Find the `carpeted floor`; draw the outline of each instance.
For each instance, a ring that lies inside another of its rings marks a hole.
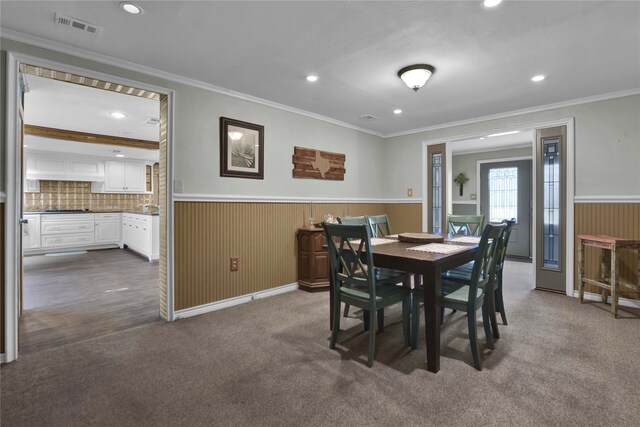
[[[337,351],[328,349],[328,305],[326,293],[314,294],[296,291],[169,324],[159,322],[116,333],[23,356],[1,369],[1,425],[6,426],[53,425],[57,426],[212,425],[304,425],[596,425],[640,426],[638,403],[640,376],[640,319],[638,311],[625,309],[622,319],[614,320],[603,304],[579,304],[575,298],[531,290],[531,264],[508,262],[505,279],[509,326],[501,326],[501,338],[492,352],[483,347],[483,372],[472,368],[464,313],[448,314],[442,332],[441,372],[435,375],[426,371],[423,333],[419,350],[403,348],[399,310],[388,310],[385,331],[378,335],[377,357],[372,369],[365,366],[367,337],[358,318],[345,320]],[[481,343],[485,340],[478,322]]]

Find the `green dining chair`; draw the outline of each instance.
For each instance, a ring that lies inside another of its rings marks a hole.
[[[405,345],[410,345],[411,291],[408,287],[395,286],[399,277],[385,277],[384,271],[379,271],[374,265],[370,243],[371,231],[368,225],[358,225],[324,224],[325,231],[329,250],[330,272],[332,279],[334,307],[339,308],[342,302],[361,308],[369,319],[369,342],[367,360],[368,367],[372,367],[375,351],[376,325],[376,318],[379,310],[398,303],[402,303],[403,331]],[[330,344],[330,348],[335,348],[340,327],[340,309],[334,309],[332,313],[332,330]],[[402,280],[406,285],[409,281],[409,275],[405,274]]]
[[[391,230],[387,214],[381,214],[383,215],[366,216],[367,221],[371,229],[372,233],[372,237],[383,237],[387,236],[391,234]]]
[[[484,215],[447,215],[448,234],[457,234],[478,236],[483,232],[484,219]]]
[[[485,334],[488,348],[493,349],[493,340],[490,316],[492,291],[501,237],[506,226],[505,224],[485,226],[479,244],[470,279],[467,284],[442,277],[440,301],[441,307],[467,312],[469,338],[474,365],[477,370],[482,370],[482,366],[479,353],[476,325],[476,311],[481,309]],[[412,326],[411,335],[412,347],[417,348],[419,325],[419,317],[418,302],[423,296],[423,288],[418,286],[414,291],[415,296],[412,311]]]
[[[505,219],[501,221],[506,226],[501,239],[497,260],[496,271],[496,277],[494,283],[493,291],[494,299],[493,297],[495,311],[491,315],[491,320],[494,337],[500,338],[496,317],[496,312],[500,313],[503,325],[508,325],[507,321],[503,295],[503,272],[509,240],[513,227],[517,220],[513,218],[509,220]],[[464,265],[448,271],[444,273],[443,277],[451,280],[463,282],[469,282],[473,267],[473,263],[468,263]]]
[[[351,217],[347,216],[348,217],[338,217],[337,220],[339,224],[350,225],[364,225],[368,223],[366,216],[355,216]],[[347,302],[345,305],[343,316],[348,317],[350,306]],[[381,331],[383,328],[383,323],[378,326]],[[378,319],[383,319],[383,316],[379,316]],[[365,323],[365,328],[368,327],[368,320],[366,325]]]

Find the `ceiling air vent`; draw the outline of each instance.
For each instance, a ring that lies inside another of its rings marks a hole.
[[[369,121],[371,120],[375,120],[378,118],[374,116],[369,114],[367,114],[359,117],[360,119]]]
[[[55,23],[62,26],[76,29],[92,34],[96,35],[100,33],[102,29],[102,27],[97,26],[88,22],[75,18],[69,16],[63,15],[56,13],[55,18]]]
[[[146,124],[153,125],[157,125],[160,123],[160,119],[159,118],[149,117],[145,122]]]

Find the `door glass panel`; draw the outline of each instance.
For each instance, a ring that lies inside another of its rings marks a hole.
[[[518,167],[509,167],[507,168],[493,168],[489,170],[488,178],[489,194],[489,222],[500,222],[504,219],[516,218],[517,222],[518,210]]]
[[[442,171],[442,154],[439,153],[433,154],[431,159],[432,163],[432,216],[431,214],[432,222],[432,229],[434,233],[442,233],[442,183],[441,179]]]
[[[560,238],[561,234],[560,225],[561,214],[560,209],[560,192],[561,188],[560,177],[560,173],[559,138],[551,138],[547,139],[543,139],[543,243],[543,268],[558,270],[560,269]]]

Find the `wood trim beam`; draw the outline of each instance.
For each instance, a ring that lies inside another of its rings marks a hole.
[[[120,137],[82,132],[60,129],[31,125],[25,125],[25,135],[30,135],[49,138],[97,144],[101,144],[153,150],[159,150],[159,142],[155,141]]]

